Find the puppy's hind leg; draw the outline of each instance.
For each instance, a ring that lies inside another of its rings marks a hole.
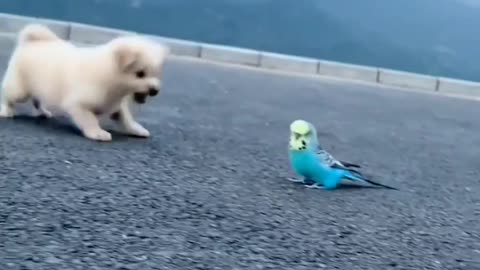
[[[128,101],[125,99],[122,103],[119,110],[111,115],[111,119],[119,123],[125,133],[136,136],[141,137],[145,137],[145,138],[150,136],[150,132],[140,124],[134,120],[133,116],[130,110]]]
[[[0,117],[2,118],[6,118],[13,117],[14,115],[14,107],[12,103],[4,97],[2,97],[2,100],[0,104]]]
[[[29,93],[23,86],[17,74],[12,73],[11,70],[7,70],[4,79],[2,83],[0,107],[0,117],[13,117],[15,113],[14,109],[15,103],[22,103],[27,101],[30,97]]]

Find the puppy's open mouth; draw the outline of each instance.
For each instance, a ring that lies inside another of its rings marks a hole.
[[[136,102],[140,104],[144,104],[146,101],[146,97],[147,99],[148,94],[144,93],[134,93],[134,98],[135,102]]]

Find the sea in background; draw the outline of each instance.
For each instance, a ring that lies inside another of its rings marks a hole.
[[[59,19],[99,25],[170,37],[249,48],[351,63],[396,69],[427,74],[480,81],[480,66],[477,62],[480,58],[480,1],[471,0],[288,0],[1,0],[0,12]]]

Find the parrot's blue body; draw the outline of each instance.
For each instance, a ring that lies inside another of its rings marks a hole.
[[[329,167],[322,163],[318,155],[313,151],[307,149],[305,150],[290,150],[290,162],[295,173],[301,176],[305,179],[314,181],[316,186],[322,186],[326,189],[335,189],[343,179],[347,179],[355,181],[365,181],[361,176],[355,176],[352,172],[342,169],[337,169]]]
[[[312,180],[314,184],[308,187],[322,187],[326,189],[336,189],[343,179],[368,183],[392,189],[394,188],[375,182],[367,178],[357,171],[349,167],[355,167],[359,168],[360,166],[351,163],[341,162],[336,159],[326,151],[320,148],[316,134],[315,128],[308,122],[301,120],[296,120],[291,124],[290,129],[291,133],[289,146],[289,156],[291,165],[295,173],[303,178],[302,180],[294,180],[292,181],[305,183]]]

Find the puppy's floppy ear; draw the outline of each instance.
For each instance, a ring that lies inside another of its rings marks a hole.
[[[115,51],[115,56],[119,67],[122,71],[126,71],[127,72],[133,70],[137,63],[139,56],[138,52],[134,51],[131,47],[124,45],[117,47]]]

